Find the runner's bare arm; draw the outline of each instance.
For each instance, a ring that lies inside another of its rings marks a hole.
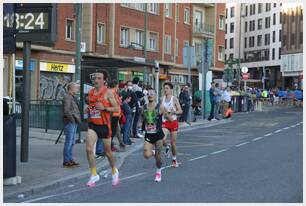
[[[182,114],[182,109],[179,102],[177,98],[175,96],[174,101],[174,103],[177,110],[175,113],[178,114]]]
[[[167,112],[164,107],[162,103],[160,105],[160,111],[159,109],[160,114],[164,115],[168,113]],[[162,102],[162,99],[164,98],[160,98],[160,102]]]
[[[113,107],[106,107],[105,110],[111,112],[118,112],[119,110],[119,106],[116,100],[115,99],[115,98],[112,92],[110,91],[112,90],[108,90],[107,93],[107,98],[110,103],[112,106]]]

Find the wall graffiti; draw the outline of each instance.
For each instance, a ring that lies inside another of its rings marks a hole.
[[[43,100],[47,100],[45,99],[52,100],[62,100],[67,92],[67,87],[68,83],[72,81],[72,75],[70,74],[66,74],[60,73],[62,74],[47,72],[41,72],[40,75],[40,99]]]

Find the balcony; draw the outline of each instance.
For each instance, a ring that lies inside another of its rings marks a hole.
[[[269,56],[260,56],[256,57],[250,57],[243,59],[241,59],[241,63],[256,62],[262,61],[266,61],[269,60]]]
[[[197,35],[203,36],[207,35],[209,36],[213,36],[215,32],[215,25],[205,24],[201,24],[197,23],[199,24],[194,23],[193,26],[193,35],[199,36]]]

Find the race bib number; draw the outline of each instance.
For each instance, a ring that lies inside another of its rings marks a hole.
[[[156,125],[155,124],[153,125],[146,125],[146,132],[149,133],[156,133],[157,131]]]
[[[94,107],[95,108],[90,108],[89,110],[90,118],[101,118],[101,114],[100,110],[98,110]]]

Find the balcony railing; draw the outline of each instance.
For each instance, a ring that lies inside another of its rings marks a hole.
[[[241,61],[242,63],[253,62],[265,61],[269,60],[269,56],[263,56],[259,57],[250,57],[245,59],[241,59]]]
[[[193,33],[196,34],[209,34],[213,35],[215,32],[215,25],[205,24],[198,24],[194,23],[193,26]]]

